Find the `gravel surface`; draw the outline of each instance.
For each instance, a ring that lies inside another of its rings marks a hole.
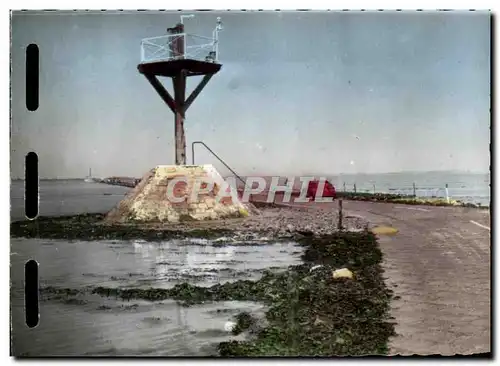
[[[240,230],[265,232],[272,236],[285,237],[297,233],[307,235],[327,235],[338,231],[338,214],[337,210],[325,211],[311,210],[304,208],[274,207],[260,210],[260,215],[251,217],[239,224]],[[343,228],[348,231],[358,231],[362,230],[366,227],[367,223],[364,219],[356,217],[343,217],[342,224]]]
[[[220,230],[229,230],[234,233],[233,237],[254,238],[260,238],[265,237],[271,239],[292,237],[297,235],[312,236],[320,236],[332,234],[338,231],[338,210],[336,206],[329,210],[317,210],[310,207],[291,207],[283,205],[256,203],[257,208],[251,207],[252,216],[242,219],[229,219],[217,221],[202,221],[177,224],[160,223],[147,225],[146,227],[152,227],[161,230],[169,230],[182,231],[210,229],[215,231]],[[355,232],[364,230],[369,223],[363,218],[343,214],[342,230]]]

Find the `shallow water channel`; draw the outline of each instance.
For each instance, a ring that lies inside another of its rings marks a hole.
[[[41,356],[72,355],[88,355],[199,356],[216,354],[215,347],[219,342],[231,339],[241,339],[242,335],[235,337],[223,328],[225,323],[232,320],[238,312],[247,311],[258,317],[263,316],[265,309],[262,304],[242,302],[222,302],[184,307],[171,300],[156,302],[137,300],[124,301],[88,294],[69,301],[62,299],[50,299],[42,294],[40,302],[40,322],[36,328],[30,329],[24,323],[24,262],[34,258],[39,264],[40,286],[81,289],[100,286],[123,288],[168,288],[184,281],[201,287],[242,279],[258,279],[265,269],[280,271],[300,262],[301,248],[294,242],[271,243],[265,240],[249,242],[237,242],[223,238],[217,240],[191,239],[160,242],[128,241],[62,241],[13,238],[11,242],[11,284],[12,354],[17,355]]]

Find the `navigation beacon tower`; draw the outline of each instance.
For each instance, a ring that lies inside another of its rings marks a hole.
[[[141,43],[141,62],[138,66],[139,72],[144,75],[159,95],[175,115],[175,165],[186,165],[186,146],[184,128],[185,113],[215,73],[219,71],[222,65],[218,61],[218,34],[222,29],[221,20],[218,16],[216,26],[212,33],[212,37],[208,37],[186,33],[184,29],[184,18],[193,18],[195,15],[181,15],[181,20],[175,27],[167,29],[167,35],[143,39]],[[192,76],[203,76],[203,78],[186,99],[186,78]],[[173,98],[158,79],[159,76],[167,77],[172,79],[174,94]]]

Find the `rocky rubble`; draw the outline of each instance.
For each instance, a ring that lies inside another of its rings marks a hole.
[[[264,233],[268,236],[277,237],[287,237],[299,234],[306,236],[320,236],[332,234],[338,231],[338,213],[335,211],[317,210],[301,208],[276,207],[261,209],[260,215],[249,217],[244,221],[234,225],[234,229],[238,231],[250,231]],[[366,228],[367,222],[361,218],[355,217],[344,217],[342,221],[344,230],[349,231],[358,231]],[[233,229],[230,225],[225,227],[229,229]]]
[[[11,223],[11,236],[18,237],[60,238],[67,239],[94,240],[105,239],[120,239],[167,240],[171,238],[188,237],[219,238],[224,237],[230,240],[273,240],[298,237],[312,237],[329,235],[338,232],[338,214],[336,210],[315,209],[311,207],[289,207],[274,205],[263,207],[258,207],[259,213],[245,218],[201,221],[182,223],[156,222],[147,224],[130,222],[123,224],[106,222],[104,214],[90,214],[61,217],[41,217],[33,221],[21,221]],[[361,218],[345,215],[342,221],[344,231],[353,232],[359,232],[366,228],[368,223]]]

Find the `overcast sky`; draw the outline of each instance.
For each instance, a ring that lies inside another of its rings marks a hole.
[[[220,35],[220,60],[223,65],[188,111],[185,123],[189,163],[191,159],[191,141],[203,140],[240,174],[370,173],[409,170],[467,170],[483,172],[489,170],[490,104],[490,18],[487,13],[474,12],[396,13],[391,12],[281,13],[203,13],[185,21],[187,33],[211,36],[217,16],[221,16],[225,28]],[[140,42],[142,38],[162,35],[179,20],[179,13],[86,14],[82,13],[41,15],[15,13],[12,17],[12,115],[11,164],[13,177],[23,177],[24,154],[32,150],[39,154],[41,177],[84,177],[91,166],[95,176],[125,175],[139,176],[156,165],[174,163],[174,116],[137,68],[140,58]],[[30,113],[25,106],[25,47],[36,42],[40,49],[40,108]],[[199,147],[196,162],[216,164],[216,160]],[[199,79],[193,77],[188,86],[192,89]]]

